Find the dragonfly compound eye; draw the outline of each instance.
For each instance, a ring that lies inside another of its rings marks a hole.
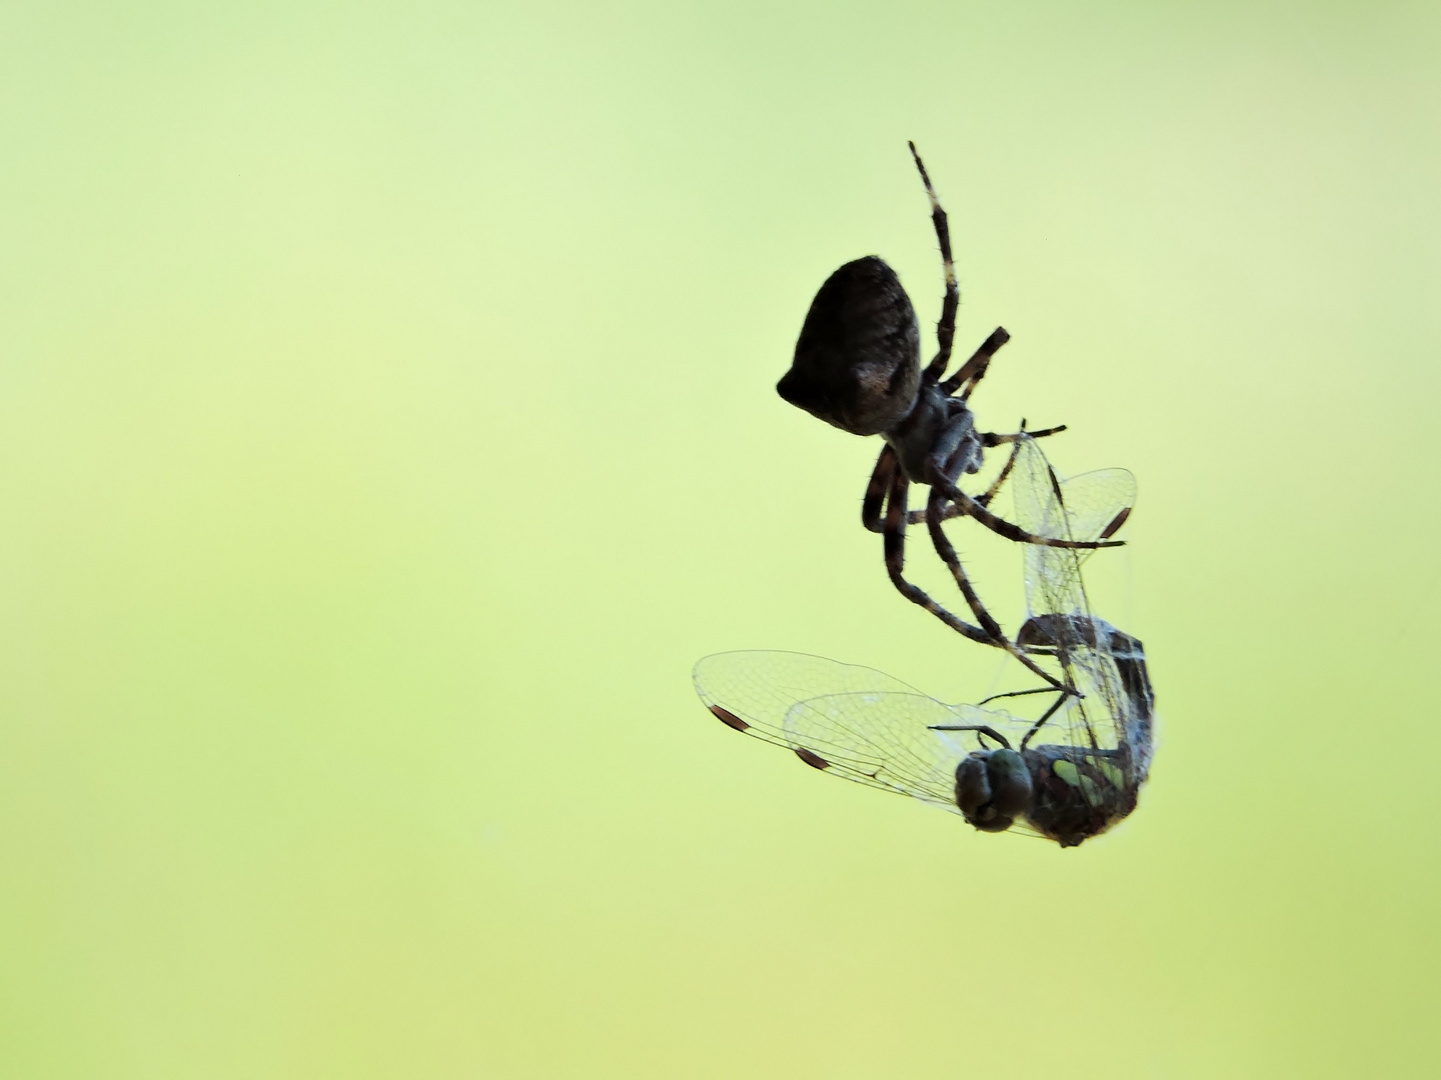
[[[912,411],[920,386],[919,330],[914,310],[895,272],[881,258],[869,256],[843,265],[826,280],[812,302],[797,343],[792,366],[776,387],[780,397],[837,427],[859,435],[874,435],[893,428]]]
[[[999,749],[991,753],[987,763],[987,768],[991,791],[991,810],[997,814],[1012,817],[1023,814],[1031,808],[1034,798],[1034,791],[1030,772],[1022,755],[1011,749]]]
[[[1013,824],[1015,816],[1029,808],[1032,796],[1029,774],[1020,755],[1010,750],[973,752],[956,767],[956,802],[967,822],[982,831],[1004,831]]]

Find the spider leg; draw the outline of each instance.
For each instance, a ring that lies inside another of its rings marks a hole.
[[[885,530],[882,522],[883,508],[892,477],[897,467],[896,455],[890,444],[886,443],[881,451],[867,485],[862,507],[862,523],[867,530],[876,533],[881,533]]]
[[[941,317],[937,325],[938,352],[923,373],[923,384],[936,382],[943,376],[951,355],[960,296],[954,267],[946,212],[941,207],[927,172],[913,142],[907,142],[925,187],[932,209],[932,217],[941,252],[945,277],[945,291]]]
[[[948,396],[953,395],[958,388],[969,382],[961,396],[961,400],[967,400],[986,373],[991,359],[1000,348],[1010,340],[1010,334],[1002,327],[997,327],[960,368],[940,384],[940,389]]]
[[[1021,430],[1015,433],[1006,434],[988,433],[981,433],[982,444],[988,448],[1019,441],[1023,436],[1033,439],[1037,439],[1068,431],[1067,425],[1062,424],[1050,428],[1033,431],[1026,430],[1024,418],[1021,422]]]
[[[1025,419],[1021,423],[1021,432],[1016,435],[1003,437],[1012,442],[1012,449],[1005,465],[995,479],[987,489],[977,500],[983,506],[989,507],[1012,472],[1019,456],[1020,450],[1023,444],[1020,438],[1020,434],[1025,434]],[[1050,434],[1065,429],[1063,424],[1060,428],[1051,429],[1043,434]]]
[[[1005,635],[1000,626],[984,606],[965,573],[956,551],[941,527],[940,509],[943,496],[940,490],[933,486],[929,497],[927,509],[927,522],[933,545],[937,553],[948,568],[978,623],[989,636],[990,643],[1007,651],[1024,666],[1065,696],[1072,691],[1047,672]]]
[[[983,506],[988,507],[1011,474],[1018,458],[1020,449],[1023,444],[1018,440],[1013,443],[1011,452],[1004,467],[984,493],[977,497],[977,502]]]
[[[967,623],[944,608],[924,591],[903,577],[906,518],[906,505],[909,482],[901,469],[893,467],[885,514],[884,549],[887,572],[896,589],[910,601],[924,608],[954,630],[971,640],[990,645],[998,644],[988,631]]]
[[[955,504],[959,512],[973,517],[988,528],[1006,538],[1014,541],[1060,548],[1091,549],[1105,547],[1124,546],[1124,541],[1101,540],[1095,541],[1078,541],[1039,536],[1022,529],[1013,523],[991,513],[981,502],[962,491],[947,474],[942,463],[936,457],[929,460],[931,476],[929,482]]]

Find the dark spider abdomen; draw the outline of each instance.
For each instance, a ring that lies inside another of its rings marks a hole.
[[[895,272],[879,257],[869,256],[843,265],[826,280],[812,301],[796,346],[792,366],[776,387],[781,397],[834,426],[859,435],[877,434],[891,429],[912,410],[920,384],[919,332],[915,312]]]

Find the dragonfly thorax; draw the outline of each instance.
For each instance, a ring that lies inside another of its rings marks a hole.
[[[1063,847],[1075,846],[1105,831],[1136,808],[1138,783],[1128,775],[1131,771],[1128,748],[1089,751],[1071,746],[1044,745],[1024,751],[1034,791],[1033,802],[1027,813],[1027,824]]]

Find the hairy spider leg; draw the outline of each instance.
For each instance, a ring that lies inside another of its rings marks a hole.
[[[1012,449],[1005,465],[994,481],[982,495],[977,497],[977,502],[988,508],[1014,469],[1022,443],[1018,436],[1011,436]],[[1025,419],[1020,424],[1021,434],[1025,434]]]
[[[862,523],[867,530],[876,533],[883,533],[885,528],[883,521],[884,506],[890,485],[891,476],[897,464],[895,452],[889,443],[884,443],[871,476],[868,481],[862,504]],[[907,523],[913,524],[923,520],[923,512],[913,512],[907,515]]]
[[[1002,327],[998,327],[992,333],[960,368],[948,378],[939,384],[940,390],[948,396],[954,395],[956,390],[964,384],[968,384],[959,399],[966,401],[987,372],[990,361],[999,348],[1010,340],[1010,334]]]
[[[950,612],[923,590],[903,577],[906,521],[906,502],[909,482],[893,457],[889,462],[878,462],[877,472],[889,484],[884,521],[884,549],[887,572],[896,589],[910,601],[924,608],[954,630],[971,640],[990,645],[998,644],[987,630],[971,625]]]
[[[907,142],[932,205],[932,217],[941,250],[946,283],[946,289],[941,318],[937,326],[938,352],[923,374],[921,383],[935,383],[943,376],[952,351],[959,292],[954,267],[946,213],[942,208],[921,158],[912,142]],[[1062,547],[1082,547],[1119,546],[1125,542],[1081,542],[1052,540],[1034,535],[988,512],[983,505],[957,489],[946,469],[932,459],[931,472],[940,479],[943,492],[963,513],[973,517],[1002,536],[1015,541]],[[1011,337],[1003,328],[998,327],[945,385],[949,394],[963,382],[968,382],[962,401],[969,396],[986,372],[991,358]],[[936,481],[931,477],[928,481],[934,486]]]
[[[964,570],[956,552],[941,526],[941,503],[945,495],[933,485],[927,504],[927,524],[933,545],[938,555],[950,571],[967,604],[980,625],[990,636],[990,643],[1007,651],[1024,666],[1062,693],[1062,698],[1076,691],[1049,674],[1019,647],[1005,635],[999,624],[984,606]],[[964,451],[958,450],[949,465],[958,460]]]
[[[948,216],[939,203],[938,197],[914,142],[908,142],[932,208],[932,218],[938,240],[943,263],[945,286],[942,313],[937,325],[938,352],[923,373],[923,383],[935,383],[942,379],[951,356],[960,297],[948,227]],[[940,388],[949,397],[964,383],[969,383],[961,397],[964,402],[984,376],[991,358],[1011,337],[1003,327],[997,327],[968,360],[948,379],[940,383]]]
[[[1026,420],[1022,418],[1020,430],[1014,433],[1001,434],[997,433],[981,433],[981,438],[984,446],[989,447],[1019,443],[1024,439],[1037,439],[1064,432],[1069,428],[1063,424],[1049,428],[1032,431],[1026,429]]]
[[[887,571],[895,587],[909,600],[924,608],[950,627],[969,639],[1004,649],[1029,670],[1047,682],[1051,690],[1066,696],[1068,690],[1010,640],[984,606],[964,572],[954,549],[939,528],[940,493],[933,487],[924,519],[930,527],[933,512],[937,517],[932,532],[933,545],[950,570],[964,598],[981,626],[973,626],[947,610],[926,592],[903,577],[905,530],[911,516],[906,507],[909,484],[891,447],[887,445],[880,454],[868,484],[862,512],[863,522],[872,530],[881,520],[884,501],[884,522],[880,529],[884,533]]]
[[[1045,537],[1031,533],[1008,521],[993,514],[983,505],[960,489],[948,475],[945,464],[933,456],[928,462],[930,475],[928,481],[934,489],[938,489],[955,504],[961,513],[972,517],[1001,536],[1014,541],[1051,547],[1083,549],[1124,546],[1124,541],[1105,540],[1091,541],[1076,541]]]
[[[937,325],[938,352],[923,373],[923,384],[936,383],[944,374],[951,355],[960,296],[953,260],[946,213],[942,208],[921,158],[913,142],[907,142],[925,187],[932,209],[932,217],[940,248],[945,274],[945,292],[941,317]]]

